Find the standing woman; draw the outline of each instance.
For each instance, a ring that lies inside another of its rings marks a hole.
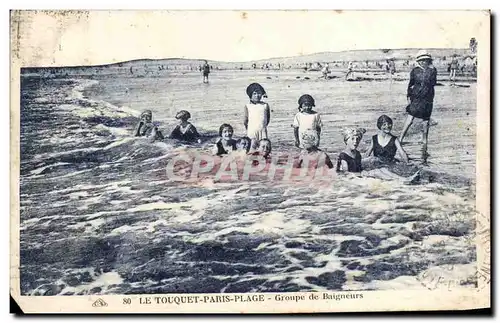
[[[410,79],[407,92],[407,96],[409,103],[406,109],[408,113],[400,138],[399,137],[401,143],[402,142],[415,117],[423,120],[423,135],[422,140],[423,144],[422,151],[422,157],[423,163],[426,163],[428,155],[427,150],[430,115],[432,114],[434,97],[435,93],[434,88],[437,80],[437,70],[432,64],[432,58],[430,54],[425,51],[420,51],[418,54],[416,59],[417,65],[410,73]]]

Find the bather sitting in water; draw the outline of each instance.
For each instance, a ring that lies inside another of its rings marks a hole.
[[[413,175],[418,171],[417,167],[409,164],[409,159],[398,138],[391,133],[393,122],[391,118],[386,115],[381,115],[377,121],[378,133],[372,137],[371,145],[365,155],[367,158],[363,160],[365,170],[378,168],[384,173],[389,172],[404,177]],[[401,159],[401,162],[395,158],[397,153]],[[369,156],[373,153],[372,157]]]
[[[331,170],[334,166],[328,155],[325,152],[318,148],[319,140],[318,133],[313,130],[308,130],[302,134],[302,141],[303,149],[298,159],[297,164],[297,168],[316,168],[327,167]]]
[[[234,131],[232,126],[225,123],[220,126],[219,131],[219,137],[216,141],[214,146],[212,150],[214,155],[220,156],[228,154],[236,150],[236,142],[233,138]]]
[[[343,130],[344,141],[346,148],[338,155],[336,167],[337,172],[346,172],[359,173],[362,171],[361,156],[360,152],[357,149],[364,133],[367,131],[362,128],[347,128]]]
[[[251,139],[245,136],[241,138],[236,141],[236,149],[235,154],[241,157],[244,157],[250,154],[251,143]]]
[[[396,180],[406,184],[414,184],[420,180],[420,170],[418,170],[408,177],[401,176],[392,172],[385,167],[381,168],[377,168],[370,170],[364,170],[363,167],[361,155],[357,149],[364,133],[365,133],[365,129],[361,128],[347,128],[343,130],[344,141],[346,145],[346,149],[342,152],[340,154],[337,160],[337,165],[336,170],[340,173],[357,173],[363,176],[372,177],[385,180]]]
[[[134,136],[139,137],[146,137],[152,141],[165,139],[163,135],[156,125],[152,121],[152,110],[146,110],[141,113],[139,121],[135,128]]]
[[[372,137],[372,142],[370,147],[365,156],[368,157],[373,153],[374,157],[381,162],[387,164],[396,162],[396,152],[402,158],[403,162],[408,163],[409,159],[406,153],[402,147],[400,142],[398,138],[391,133],[393,122],[391,118],[386,115],[383,115],[378,118],[377,122],[377,126],[379,130],[377,134]]]
[[[175,118],[180,121],[173,130],[170,135],[170,138],[184,141],[189,142],[196,142],[200,143],[201,141],[200,136],[196,129],[194,125],[187,121],[191,118],[190,113],[185,110],[181,110],[176,114]]]

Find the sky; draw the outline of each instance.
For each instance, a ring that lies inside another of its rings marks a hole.
[[[142,11],[96,11],[60,13],[24,11],[19,13],[19,18],[12,19],[11,40],[15,53],[27,64],[33,66],[90,65],[112,63],[134,59],[149,58],[155,59],[176,57],[185,58],[203,58],[212,60],[241,62],[276,57],[294,56],[319,52],[364,49],[397,48],[467,48],[471,37],[480,38],[479,32],[487,13],[477,11],[290,11]]]

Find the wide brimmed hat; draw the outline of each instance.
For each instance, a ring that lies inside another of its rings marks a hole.
[[[182,110],[178,112],[175,117],[177,119],[190,119],[191,117],[190,113],[189,112],[185,110]]]
[[[427,59],[432,60],[432,56],[426,51],[424,50],[422,50],[418,52],[416,59],[416,61],[424,60]]]

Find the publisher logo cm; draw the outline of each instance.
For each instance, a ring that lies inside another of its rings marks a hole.
[[[109,305],[102,299],[100,298],[96,300],[92,305],[92,307],[105,307]]]

